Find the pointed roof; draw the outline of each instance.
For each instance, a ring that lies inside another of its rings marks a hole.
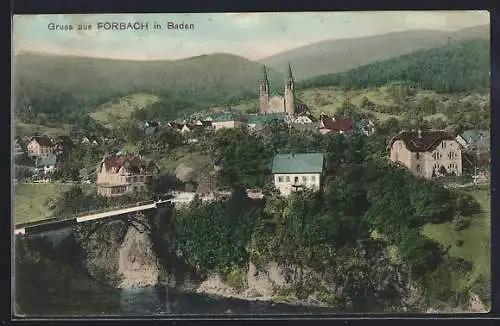
[[[263,65],[263,77],[262,81],[267,83],[268,82],[267,71],[266,67],[267,66]]]
[[[33,136],[30,141],[35,141],[42,147],[52,147],[53,145],[53,143],[50,138],[49,138],[45,136]]]
[[[289,80],[293,81],[293,76],[291,67],[290,63],[288,63],[287,72],[287,80]]]

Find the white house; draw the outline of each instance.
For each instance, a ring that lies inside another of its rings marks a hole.
[[[287,196],[291,194],[291,192],[300,190],[305,188],[319,190],[321,185],[321,180],[324,164],[324,157],[322,153],[299,153],[295,154],[279,154],[275,156],[272,165],[272,171],[274,184],[283,196]]]

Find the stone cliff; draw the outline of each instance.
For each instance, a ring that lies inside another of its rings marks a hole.
[[[152,217],[138,215],[131,218],[109,222],[95,222],[75,227],[71,236],[55,245],[71,248],[71,251],[58,249],[58,255],[68,256],[69,261],[101,283],[127,289],[161,285],[181,291],[211,294],[248,300],[261,300],[315,306],[328,306],[339,307],[340,311],[348,309],[352,304],[341,300],[345,297],[360,297],[367,300],[363,309],[377,311],[422,311],[421,299],[409,281],[406,274],[390,263],[386,250],[369,248],[358,251],[359,259],[364,264],[363,268],[353,269],[341,262],[334,266],[318,267],[314,269],[290,265],[284,266],[272,261],[258,264],[251,261],[244,268],[236,268],[226,275],[200,275],[169,247],[169,241],[165,234],[158,231],[159,227]],[[471,311],[485,311],[475,296],[471,302]],[[374,263],[384,268],[376,268],[377,272],[365,274]],[[392,301],[388,299],[387,292],[396,293]],[[370,289],[369,293],[356,293],[361,289]],[[443,311],[454,311],[450,307]]]

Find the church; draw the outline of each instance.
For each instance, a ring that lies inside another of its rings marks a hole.
[[[260,85],[260,114],[268,114],[283,113],[290,117],[292,117],[301,114],[307,113],[308,109],[304,104],[295,103],[294,94],[294,80],[290,64],[288,64],[288,69],[285,82],[284,96],[275,95],[270,97],[269,84],[265,65],[263,68],[264,75]]]

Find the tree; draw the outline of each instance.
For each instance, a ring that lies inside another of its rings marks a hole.
[[[173,190],[180,189],[182,186],[182,182],[174,175],[166,173],[156,177],[147,180],[146,182],[149,192],[155,196],[165,194]]]
[[[68,215],[72,215],[80,211],[84,210],[85,206],[84,202],[85,196],[82,188],[78,185],[74,185],[57,197],[53,199],[50,204],[50,208],[54,211],[55,216],[63,219],[68,217]]]
[[[219,172],[218,179],[222,186],[228,187],[239,186],[246,188],[258,188],[262,187],[268,182],[268,178],[271,158],[271,153],[266,149],[262,139],[250,134],[243,130],[229,129],[216,132],[212,145],[212,155],[214,160],[222,168]]]
[[[362,100],[361,98],[360,107],[363,109],[372,110],[374,109],[376,105],[365,96],[363,96]]]
[[[399,120],[393,117],[392,117],[380,122],[377,126],[376,130],[376,134],[388,136],[392,136],[396,134],[401,131],[401,126]]]
[[[410,193],[409,193],[415,212],[415,218],[417,223],[422,225],[426,223],[441,223],[446,221],[450,221],[453,217],[453,198],[450,192],[440,185],[430,182],[423,182],[419,184],[414,184],[414,186],[409,189]]]
[[[176,241],[177,248],[188,261],[200,271],[204,272],[215,271],[225,274],[234,266],[241,266],[248,261],[246,248],[249,242],[253,228],[254,216],[259,213],[248,198],[239,190],[226,201],[218,201],[193,207],[183,213],[178,221]]]
[[[419,279],[426,274],[435,270],[442,262],[443,258],[441,246],[437,243],[427,238],[419,233],[418,230],[414,231],[409,229],[402,229],[402,236],[401,240],[398,244],[398,253],[402,260],[405,262],[412,272],[412,277],[415,279]]]

